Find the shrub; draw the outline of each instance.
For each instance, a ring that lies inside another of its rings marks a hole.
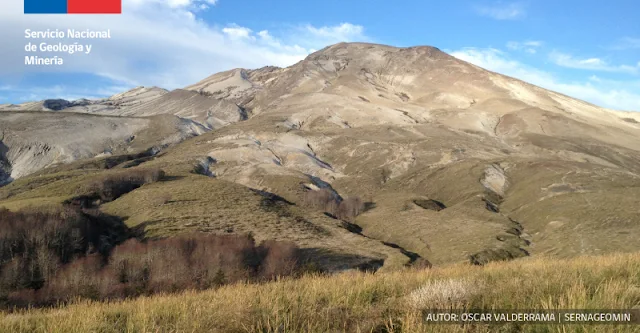
[[[68,300],[75,296],[104,299],[119,298],[165,292],[173,292],[188,289],[205,289],[229,283],[270,279],[280,276],[294,275],[297,268],[297,247],[290,243],[268,241],[257,247],[253,239],[247,236],[202,234],[183,236],[145,242],[131,239],[115,248],[106,266],[99,268],[94,260],[79,260],[66,267],[40,292],[38,302],[43,303]]]
[[[57,210],[43,211],[23,211],[14,213],[4,209],[0,209],[0,299],[6,297],[10,292],[23,289],[39,290],[56,274],[60,267],[86,255],[90,253],[95,253],[102,257],[106,257],[114,246],[127,236],[128,231],[124,224],[116,219],[93,211],[84,212],[67,208],[62,208]]]
[[[103,274],[100,274],[101,269],[104,265],[104,261],[101,256],[95,254],[80,258],[62,267],[52,276],[42,288],[35,291],[29,301],[30,305],[47,305],[54,304],[59,301],[68,301],[76,297],[83,297],[97,300],[111,293],[110,282]],[[16,294],[13,301],[18,304],[22,303],[26,303],[27,299],[20,302]]]
[[[335,193],[330,190],[326,188],[324,188],[317,190],[311,190],[304,192],[302,200],[303,205],[314,209],[326,211],[330,213],[334,212],[339,201],[339,199]]]
[[[350,197],[342,201],[341,201],[337,208],[336,214],[335,215],[339,218],[347,220],[352,220],[362,212],[364,208],[364,204],[362,200],[358,197]]]
[[[126,171],[122,171],[114,174],[107,175],[99,179],[94,181],[81,191],[86,193],[86,197],[91,197],[98,198],[104,202],[113,201],[121,196],[138,188],[145,184],[153,183],[162,179],[165,175],[164,171],[159,169],[151,169],[131,170],[127,169]]]
[[[167,292],[186,289],[204,289],[220,284],[220,271],[224,274],[225,282],[233,282],[250,279],[254,268],[250,265],[255,248],[254,241],[246,236],[226,235],[192,235],[153,241],[142,243],[136,240],[130,240],[115,249],[107,269],[109,273],[117,282],[129,285],[130,289],[138,293]]]
[[[70,232],[78,221],[83,221],[82,213],[72,212],[70,220],[64,220],[55,215],[53,219],[46,221],[55,225],[52,230],[57,228],[58,233],[37,235],[38,231],[28,232],[24,230],[12,231],[22,236],[1,238],[3,246],[2,253],[4,260],[0,265],[0,299],[6,300],[8,306],[45,306],[67,301],[80,297],[98,300],[105,299],[116,299],[162,292],[173,292],[189,289],[204,289],[241,281],[263,281],[278,277],[296,275],[299,269],[299,249],[291,242],[264,241],[259,247],[251,236],[232,235],[196,234],[143,242],[136,239],[129,239],[107,252],[91,251],[89,245],[96,237],[79,232]],[[1,211],[4,217],[12,213]],[[7,244],[19,244],[10,249]],[[65,258],[58,253],[69,253]],[[98,248],[104,245],[96,244],[92,247]],[[23,221],[37,221],[28,218]],[[25,212],[18,216],[28,216]],[[15,217],[8,221],[18,221]],[[57,249],[58,244],[63,250]]]
[[[306,191],[303,196],[302,200],[302,204],[313,209],[321,210],[330,214],[339,219],[350,221],[364,211],[365,203],[358,197],[351,197],[346,199],[342,199],[329,189],[323,188],[324,189]]]
[[[279,242],[270,240],[263,243],[259,249],[262,261],[259,270],[259,277],[263,279],[273,279],[282,276],[287,276],[294,275],[300,266],[299,255],[297,246],[290,242]]]

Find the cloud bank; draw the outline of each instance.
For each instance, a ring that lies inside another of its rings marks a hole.
[[[293,26],[277,32],[262,30],[257,31],[231,23],[219,25],[209,24],[198,18],[204,11],[215,10],[216,0],[123,0],[123,15],[23,15],[22,1],[5,1],[0,4],[0,38],[4,45],[0,50],[0,56],[4,61],[0,63],[0,85],[7,84],[14,85],[25,77],[53,73],[61,75],[72,73],[84,73],[109,79],[113,86],[155,85],[170,89],[182,87],[198,81],[216,72],[238,67],[257,68],[268,65],[289,66],[303,59],[310,53],[329,44],[344,41],[364,41],[368,39],[364,34],[363,27],[349,23],[343,23],[335,26],[319,27],[308,25]],[[25,30],[73,29],[111,30],[112,39],[85,41],[93,44],[93,52],[89,55],[66,55],[64,66],[33,67],[24,65]],[[27,90],[26,84],[36,85],[32,82],[23,82],[16,89]],[[2,82],[7,80],[16,82]]]
[[[544,43],[541,41],[527,41],[521,42],[511,41],[506,44],[507,48],[511,50],[524,51],[528,53],[533,54],[537,53],[537,50],[542,47]]]
[[[520,19],[526,16],[526,12],[524,4],[517,2],[496,2],[496,3],[484,5],[479,5],[475,6],[476,13],[480,15],[498,20],[515,20]]]
[[[541,70],[527,65],[511,58],[507,52],[493,48],[463,48],[449,53],[460,59],[492,71],[517,78],[530,83],[602,106],[627,111],[640,111],[640,81],[633,81],[608,80],[593,76],[584,82],[573,82],[564,80],[550,72]]]
[[[630,74],[636,74],[640,73],[640,62],[634,66],[630,65],[613,65],[602,59],[598,58],[577,58],[568,54],[557,52],[552,52],[549,57],[552,62],[559,66],[576,69],[581,69],[586,70],[597,71],[614,72]]]

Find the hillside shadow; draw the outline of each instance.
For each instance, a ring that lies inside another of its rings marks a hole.
[[[185,178],[185,176],[178,176],[172,175],[174,176],[166,176],[162,177],[162,179],[158,182],[164,182],[180,180]]]
[[[304,248],[299,250],[301,260],[304,262],[309,262],[316,263],[323,267],[330,273],[353,269],[365,272],[375,272],[384,265],[384,259],[379,259],[353,254],[335,252],[331,250],[322,248]]]
[[[11,170],[11,165],[9,161],[6,156],[7,156],[9,149],[0,139],[0,187],[9,183],[13,180],[10,176]]]

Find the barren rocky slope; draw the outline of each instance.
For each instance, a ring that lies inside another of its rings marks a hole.
[[[638,249],[640,245],[631,235],[639,230],[635,222],[640,216],[632,201],[638,190],[640,166],[640,115],[608,110],[498,74],[481,69],[430,47],[399,48],[357,43],[335,45],[314,53],[302,62],[285,69],[270,69],[268,78],[251,82],[251,71],[243,77],[254,88],[238,90],[237,76],[228,76],[229,88],[225,88],[219,75],[191,87],[200,90],[213,85],[216,91],[234,90],[236,101],[243,92],[252,100],[244,105],[253,115],[249,120],[185,143],[176,156],[205,154],[218,161],[212,170],[218,177],[294,198],[299,182],[332,187],[340,193],[369,197],[378,207],[359,217],[357,222],[367,234],[399,244],[428,258],[435,263],[463,259],[474,254],[493,256],[505,251],[515,256],[524,252],[568,255]],[[420,199],[434,199],[449,207],[439,212],[424,209],[415,203]]]
[[[4,104],[0,105],[0,111],[56,111],[75,112],[98,113],[107,113],[126,108],[140,105],[157,98],[169,92],[164,89],[156,87],[136,87],[136,88],[104,99],[92,100],[83,99],[74,101],[70,101],[62,99],[52,99],[36,102],[29,102],[17,105],[13,104]]]
[[[36,102],[29,102],[17,105],[11,104],[0,105],[0,111],[59,111],[79,113],[86,113],[110,116],[121,116],[144,117],[159,115],[173,115],[193,121],[209,130],[221,127],[248,118],[245,110],[235,103],[222,99],[215,98],[209,94],[179,89],[170,91],[155,87],[138,87],[105,99],[91,100],[84,99],[72,101],[60,99],[47,100]]]
[[[289,68],[237,69],[214,75],[182,90],[167,93],[137,105],[102,112],[127,116],[170,113],[193,120],[212,131],[182,143],[138,167],[159,167],[181,179],[145,186],[101,208],[111,214],[126,217],[128,224],[145,226],[149,232],[163,235],[196,230],[211,232],[251,232],[258,236],[292,240],[310,251],[330,252],[334,267],[344,263],[395,266],[414,261],[417,255],[434,264],[467,260],[477,263],[540,254],[566,256],[640,250],[637,198],[640,193],[640,114],[605,109],[474,66],[431,47],[398,48],[364,43],[343,43],[324,48]],[[343,197],[360,196],[371,205],[351,226],[300,206],[303,193],[325,187]],[[0,190],[15,193],[0,203],[15,209],[53,192],[62,198],[73,194],[58,183],[46,184],[36,190],[22,191],[20,186],[32,181],[27,178]],[[263,205],[264,193],[275,193],[294,205],[273,211]],[[153,198],[170,193],[179,199],[163,205],[154,204]],[[247,187],[263,193],[248,195]]]
[[[27,112],[0,112],[0,185],[50,166],[98,156],[106,156],[143,151],[149,149],[158,150],[205,132],[205,128],[193,122],[173,116],[158,116],[150,118],[138,118],[112,117],[71,113]]]

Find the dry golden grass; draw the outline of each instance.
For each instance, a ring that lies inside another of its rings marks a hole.
[[[34,309],[2,314],[0,332],[274,332],[539,332],[625,332],[640,331],[640,326],[588,325],[541,325],[463,326],[448,324],[427,325],[420,318],[420,307],[470,307],[488,309],[626,309],[640,306],[640,253],[592,257],[581,257],[569,260],[555,260],[547,258],[526,259],[505,263],[496,263],[481,267],[473,267],[462,264],[422,271],[410,270],[379,274],[348,273],[332,276],[309,276],[296,280],[285,280],[259,285],[240,284],[202,292],[187,292],[175,295],[162,295],[110,303],[78,301],[70,305],[47,310]],[[416,294],[429,292],[454,295],[452,303],[446,305],[446,297],[419,297],[419,302],[415,302]],[[451,289],[442,292],[438,286]]]

